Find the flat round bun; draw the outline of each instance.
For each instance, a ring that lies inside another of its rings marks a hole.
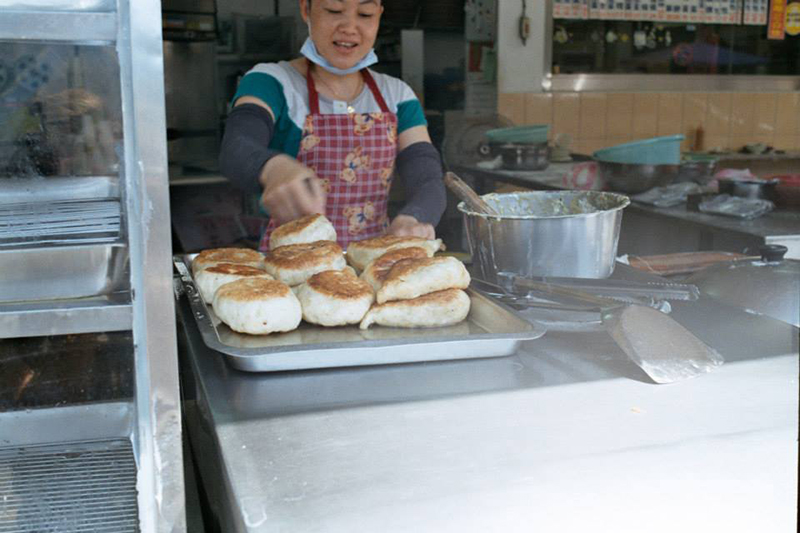
[[[468,315],[470,308],[470,298],[464,291],[457,289],[449,289],[428,294],[414,299],[393,301],[384,304],[374,305],[366,314],[360,325],[360,329],[366,329],[375,324],[392,327],[437,327],[454,325],[464,320]]]
[[[282,246],[295,244],[312,243],[318,241],[331,241],[336,242],[337,236],[334,226],[326,217],[320,214],[312,214],[292,221],[277,227],[270,236],[270,251]]]
[[[297,296],[301,304],[303,312],[303,319],[307,322],[324,326],[339,326],[359,323],[369,309],[374,300],[374,292],[368,283],[358,278],[348,270],[337,271],[329,270],[312,275],[297,291]]]
[[[347,262],[360,271],[364,270],[368,264],[387,252],[394,249],[410,247],[421,247],[429,251],[428,255],[431,256],[437,251],[443,248],[441,239],[429,240],[418,237],[405,237],[389,235],[353,242],[348,245],[347,252]]]
[[[217,248],[202,251],[196,256],[192,262],[192,273],[195,274],[201,270],[220,263],[231,263],[247,265],[264,270],[263,261],[263,255],[257,251],[245,248]]]
[[[429,293],[451,289],[466,289],[469,285],[471,278],[463,263],[454,257],[444,256],[438,257],[415,259],[407,259],[397,262],[388,273],[376,295],[376,301],[380,304],[390,301],[416,298]]]
[[[195,274],[195,283],[202,297],[207,304],[211,305],[215,294],[218,288],[227,283],[246,278],[259,278],[272,280],[274,278],[265,271],[261,269],[246,265],[230,263],[221,263],[202,269]]]
[[[412,247],[400,248],[388,251],[367,265],[360,277],[371,285],[374,291],[379,290],[384,280],[393,266],[399,261],[407,259],[419,259],[431,257],[430,249],[414,246]]]
[[[302,313],[300,303],[289,287],[283,283],[273,280],[251,278],[238,280],[221,286],[216,292],[213,302],[214,311],[219,319],[236,332],[258,335],[295,330],[301,321]]]
[[[328,270],[342,270],[347,266],[340,246],[334,242],[328,241],[317,241],[312,243],[298,244],[283,246],[270,251],[266,256],[264,261],[266,271],[276,279],[285,283],[291,287],[303,283],[314,274]]]

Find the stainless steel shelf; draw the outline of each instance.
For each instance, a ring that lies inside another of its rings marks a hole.
[[[132,329],[132,307],[129,293],[118,293],[110,296],[37,302],[24,302],[0,304],[0,338],[14,338],[98,332],[123,331]]]
[[[41,42],[100,43],[106,44],[115,42],[117,38],[117,13],[81,12],[43,12],[30,10],[28,11],[0,11],[0,40],[34,41]]]

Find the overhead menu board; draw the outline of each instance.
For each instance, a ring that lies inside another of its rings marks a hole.
[[[690,23],[737,24],[742,22],[743,4],[747,4],[749,0],[583,0],[555,0],[553,6],[553,18],[570,19],[618,20]],[[750,3],[761,3],[768,4],[768,0],[751,0]],[[766,7],[764,7],[764,15],[761,24],[766,24]],[[757,4],[752,8],[759,8]]]
[[[560,19],[585,19],[589,18],[589,0],[554,0],[553,5],[553,17]]]
[[[769,11],[769,0],[744,0],[743,23],[750,25],[766,25]]]

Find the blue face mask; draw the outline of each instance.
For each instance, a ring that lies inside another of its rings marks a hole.
[[[334,74],[341,75],[345,75],[360,71],[365,68],[378,62],[378,58],[373,49],[370,49],[369,53],[355,65],[347,69],[340,69],[330,64],[328,60],[323,57],[318,51],[311,37],[309,36],[300,50],[301,54],[317,65]]]

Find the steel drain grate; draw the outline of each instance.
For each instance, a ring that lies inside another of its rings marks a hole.
[[[0,533],[112,533],[139,532],[136,482],[136,467],[131,443],[125,439],[104,441],[40,446],[0,448]]]

